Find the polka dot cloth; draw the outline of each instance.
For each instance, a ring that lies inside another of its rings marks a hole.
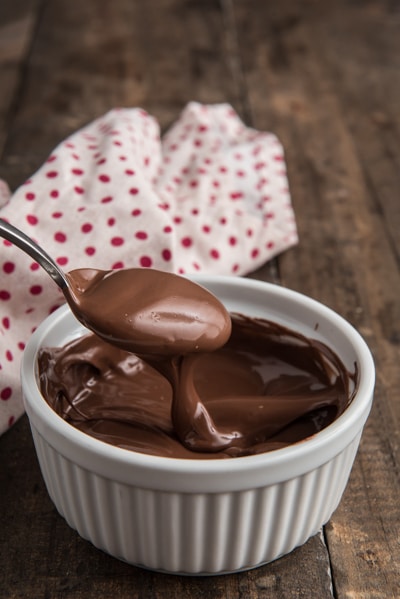
[[[0,181],[0,216],[23,230],[41,244],[64,270],[85,267],[112,269],[127,267],[150,267],[182,274],[201,272],[228,275],[244,275],[297,242],[296,227],[289,193],[282,147],[274,135],[246,127],[228,104],[202,105],[191,101],[161,141],[157,121],[142,109],[120,109],[112,110],[74,134],[58,146],[39,170],[9,198],[6,185]],[[23,412],[19,382],[20,359],[26,342],[37,324],[64,301],[62,294],[44,271],[26,255],[0,237],[0,433],[5,431]]]

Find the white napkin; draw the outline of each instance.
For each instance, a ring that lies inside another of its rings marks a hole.
[[[243,275],[255,269],[277,254],[297,243],[297,232],[289,192],[282,146],[275,135],[246,127],[229,104],[203,105],[191,101],[162,140],[157,121],[142,109],[114,109],[69,137],[56,148],[42,167],[10,197],[4,181],[0,186],[0,216],[23,230],[45,248],[65,271],[81,267],[112,269],[127,267],[150,267],[182,274],[201,272],[210,274]],[[25,345],[32,331],[46,316],[63,302],[62,294],[44,271],[19,249],[0,239],[0,433],[9,428],[23,412],[19,379],[20,360]]]

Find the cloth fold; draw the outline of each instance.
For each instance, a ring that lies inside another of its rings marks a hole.
[[[42,167],[11,196],[4,182],[0,182],[0,215],[35,239],[66,271],[81,267],[112,269],[127,267],[150,267],[181,274],[201,273],[244,276],[276,255],[297,243],[297,230],[288,187],[283,149],[276,135],[246,127],[228,104],[207,105],[191,102],[161,140],[158,122],[143,109],[113,109],[75,133],[56,147]],[[25,254],[5,240],[0,240],[0,434],[10,427],[23,412],[19,376],[22,352],[32,331],[51,312],[64,302],[62,294],[44,271]]]

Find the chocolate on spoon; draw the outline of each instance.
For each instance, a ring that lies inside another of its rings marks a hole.
[[[231,330],[230,316],[219,300],[205,288],[183,277],[151,269],[134,268],[118,270],[77,269],[65,274],[50,256],[34,241],[21,231],[0,218],[0,236],[15,244],[39,263],[61,289],[73,313],[82,324],[110,343],[133,353],[167,356],[213,350],[223,345],[229,337]]]
[[[151,269],[128,269],[109,271],[83,268],[64,273],[53,260],[39,245],[17,228],[0,218],[0,235],[27,253],[40,264],[61,289],[73,313],[82,324],[109,343],[136,354],[145,360],[167,377],[174,390],[173,420],[182,443],[201,451],[214,451],[219,447],[227,447],[240,437],[240,433],[218,431],[195,390],[191,380],[180,375],[187,354],[212,351],[224,345],[231,333],[231,320],[229,314],[219,300],[205,288],[183,277]]]

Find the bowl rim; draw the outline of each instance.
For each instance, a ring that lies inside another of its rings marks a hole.
[[[354,399],[340,417],[320,432],[293,445],[257,455],[223,459],[182,459],[149,455],[113,446],[90,436],[75,428],[58,416],[45,400],[39,390],[36,377],[36,355],[47,334],[65,320],[75,324],[75,334],[85,330],[76,320],[67,305],[63,305],[49,316],[38,326],[25,347],[21,367],[21,377],[24,404],[34,433],[38,433],[54,450],[85,469],[94,471],[101,476],[122,482],[169,491],[196,492],[200,491],[239,490],[280,482],[313,470],[333,458],[360,436],[371,407],[375,380],[375,368],[371,353],[364,339],[352,325],[329,307],[306,295],[279,285],[253,279],[219,275],[198,275],[189,277],[199,283],[217,289],[242,290],[263,293],[267,293],[277,301],[285,299],[292,303],[299,303],[334,325],[349,341],[357,354],[361,376]]]

